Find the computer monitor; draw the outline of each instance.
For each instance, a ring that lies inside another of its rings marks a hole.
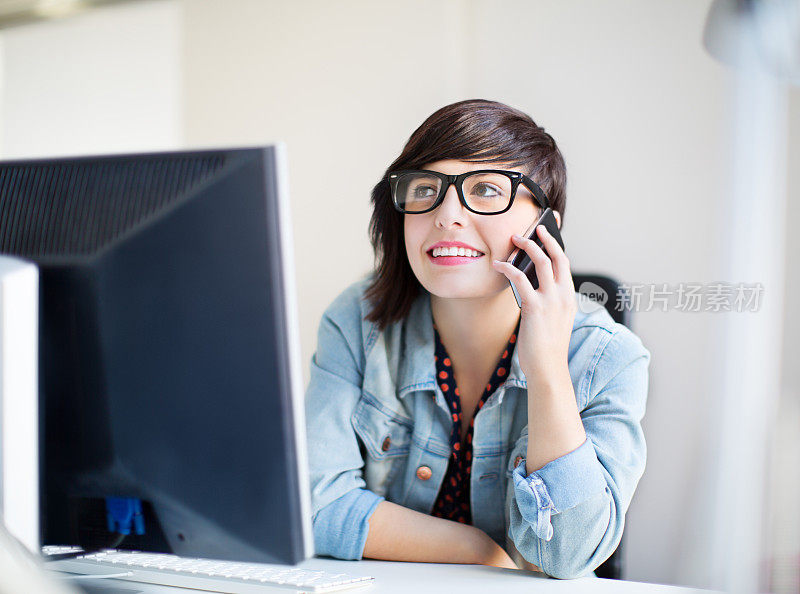
[[[39,268],[39,362],[41,543],[97,549],[106,546],[220,559],[295,564],[313,555],[291,231],[283,146],[11,161],[0,162],[0,252],[34,262]],[[129,534],[120,543],[107,512],[120,499],[139,505]]]

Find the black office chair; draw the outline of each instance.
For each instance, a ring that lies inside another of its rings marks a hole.
[[[608,297],[604,305],[614,321],[622,324],[629,328],[631,327],[631,313],[629,307],[621,307],[618,311],[617,304],[624,303],[625,296],[621,290],[621,285],[615,280],[605,276],[586,274],[572,274],[573,283],[577,292],[584,283],[592,283],[601,289]],[[617,548],[608,559],[595,570],[596,577],[612,579],[623,579],[623,563],[622,559],[624,539],[624,534]],[[597,289],[592,288],[592,292]]]

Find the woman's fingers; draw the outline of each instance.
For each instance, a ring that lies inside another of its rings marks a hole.
[[[535,267],[536,274],[539,286],[543,290],[547,290],[548,287],[554,283],[554,272],[550,259],[541,247],[532,240],[519,236],[514,235],[511,240],[518,246],[523,249],[533,262]],[[540,224],[539,228],[544,227]]]
[[[523,299],[531,299],[533,295],[534,291],[530,281],[522,271],[508,262],[495,260],[492,265],[505,275],[509,280],[513,282],[518,292]]]
[[[544,225],[537,226],[537,232],[550,258],[554,279],[556,283],[561,283],[567,281],[572,282],[569,261],[566,255],[558,242],[549,232]]]

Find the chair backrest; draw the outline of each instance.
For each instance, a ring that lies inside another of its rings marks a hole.
[[[602,301],[603,292],[607,297],[603,304],[615,322],[621,323],[627,327],[631,328],[631,315],[630,308],[625,307],[625,291],[619,282],[609,277],[595,274],[572,274],[575,290],[594,297],[597,292],[599,297],[598,301]],[[596,577],[612,579],[623,579],[623,552],[624,534],[617,548],[608,559],[595,570]]]

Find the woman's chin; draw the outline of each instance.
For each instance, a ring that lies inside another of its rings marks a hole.
[[[422,283],[424,287],[430,294],[442,299],[484,299],[496,296],[509,286],[503,278],[501,284],[491,280],[482,281],[479,279],[465,279],[462,281],[459,279],[452,278],[448,279],[425,280],[427,282]]]

